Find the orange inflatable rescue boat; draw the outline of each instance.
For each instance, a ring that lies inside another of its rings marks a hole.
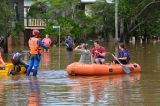
[[[123,68],[124,67],[119,64],[106,64],[108,65],[102,64],[85,64],[77,62],[75,62],[67,66],[67,69],[66,69],[69,75],[105,75],[120,74],[125,74],[125,73]],[[136,63],[131,63],[123,66],[130,68],[128,69],[130,69],[130,73],[139,73],[141,70],[140,65],[139,65]]]

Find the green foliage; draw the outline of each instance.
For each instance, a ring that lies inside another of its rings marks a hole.
[[[46,14],[40,17],[44,17],[48,20],[46,28],[42,33],[44,36],[47,33],[53,36],[58,36],[58,31],[57,29],[53,29],[52,26],[60,26],[61,28],[61,35],[64,36],[70,35],[76,38],[83,37],[87,35],[90,35],[93,31],[94,26],[92,18],[90,17],[85,16],[84,11],[80,10],[79,10],[75,8],[78,2],[78,0],[71,0],[73,1],[68,0],[64,1],[65,0],[43,0],[43,4],[47,5],[48,6],[46,10]],[[35,7],[40,4],[42,4],[42,0],[39,0],[38,2],[33,5],[33,7]],[[35,11],[30,11],[30,13],[35,13]]]
[[[52,36],[58,36],[59,32],[58,31],[60,30],[57,29],[53,29],[52,26],[60,26],[61,28],[59,29],[61,29],[61,33],[63,36],[70,35],[72,34],[70,33],[73,28],[73,24],[72,20],[68,18],[62,18],[64,17],[61,18],[57,21],[53,23],[49,22],[49,24],[48,22],[46,28],[42,33],[43,35],[48,34]]]
[[[127,34],[129,35],[127,36],[134,34],[136,31],[137,35],[143,36],[142,35],[146,36],[150,36],[156,34],[156,36],[159,32],[158,29],[159,29],[157,21],[159,20],[159,18],[160,10],[159,12],[160,6],[160,1],[156,0],[157,1],[153,0],[119,0],[119,19],[123,19],[125,23],[125,32],[131,32]]]
[[[44,17],[44,16],[46,12],[47,6],[45,2],[46,1],[40,1],[42,2],[38,1],[36,2],[31,6],[27,15],[33,18],[40,18]],[[35,15],[35,13],[36,13],[36,14]]]
[[[11,34],[13,36],[19,36],[22,31],[24,31],[24,28],[20,22],[16,22],[15,25],[16,26],[12,29]]]
[[[4,32],[10,28],[11,26],[11,22],[13,14],[11,11],[7,2],[9,1],[7,0],[1,0],[0,7],[0,30],[1,28],[0,32],[0,36],[2,36]]]
[[[108,35],[108,33],[113,31],[114,29],[114,4],[109,4],[104,0],[100,0],[94,4],[91,5],[92,13],[92,17],[95,27],[95,33],[98,34],[103,32],[104,33],[107,35]]]
[[[36,15],[39,17],[44,18],[48,20],[46,28],[43,32],[43,34],[47,33],[56,36],[58,35],[58,31],[57,29],[53,29],[52,26],[55,25],[61,26],[61,33],[63,36],[70,35],[74,36],[75,38],[86,37],[97,34],[102,33],[106,33],[113,32],[115,28],[115,4],[110,4],[106,3],[106,0],[97,0],[97,2],[92,4],[88,4],[87,8],[89,8],[92,15],[90,16],[86,16],[84,10],[77,9],[75,8],[76,6],[79,2],[79,0],[37,0],[39,1],[32,6],[35,7],[45,7],[46,13],[39,13],[42,15]],[[135,32],[139,35],[143,34],[141,33],[145,31],[146,31],[147,35],[156,34],[160,33],[159,32],[159,21],[158,23],[159,18],[158,13],[159,15],[159,11],[160,6],[155,5],[159,3],[154,3],[150,6],[149,4],[153,2],[157,2],[154,0],[118,0],[119,2],[118,9],[119,15],[118,13],[119,20],[123,20],[124,27],[124,31],[127,37],[128,36],[134,34]],[[33,12],[32,14],[34,15],[35,11],[31,11]],[[145,24],[149,25],[146,28]]]

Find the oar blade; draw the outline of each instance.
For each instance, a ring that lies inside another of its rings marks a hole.
[[[123,69],[125,73],[129,74],[131,71],[129,67],[123,66]]]

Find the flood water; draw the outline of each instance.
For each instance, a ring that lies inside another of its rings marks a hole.
[[[66,66],[71,63],[79,60],[79,55],[72,52],[67,52],[63,46],[61,49],[60,61],[59,56],[58,48],[54,47],[50,49],[49,53],[44,53],[41,58],[41,62],[39,71],[37,77],[26,77],[25,75],[21,75],[11,76],[13,75],[0,76],[0,106],[55,106],[59,105],[64,106],[70,105],[69,106],[160,106],[160,47],[160,43],[154,43],[152,42],[147,44],[135,44],[137,45],[130,44],[128,45],[131,55],[131,61],[140,64],[141,68],[142,68],[142,72],[137,74],[130,74],[103,76],[69,76],[65,70]],[[106,49],[111,52],[114,52],[115,48],[113,43],[106,43]],[[30,62],[28,61],[29,56],[24,48],[23,53],[23,57],[26,62]],[[5,61],[10,61],[11,54],[4,54]],[[112,58],[108,53],[106,59],[111,62]],[[21,47],[12,47],[10,51],[14,50],[14,51]]]

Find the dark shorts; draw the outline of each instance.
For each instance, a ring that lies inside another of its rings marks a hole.
[[[127,64],[129,63],[125,60],[118,60],[123,64]],[[119,64],[119,62],[117,60],[113,61],[117,64]]]
[[[73,48],[66,48],[67,51],[73,51]]]

